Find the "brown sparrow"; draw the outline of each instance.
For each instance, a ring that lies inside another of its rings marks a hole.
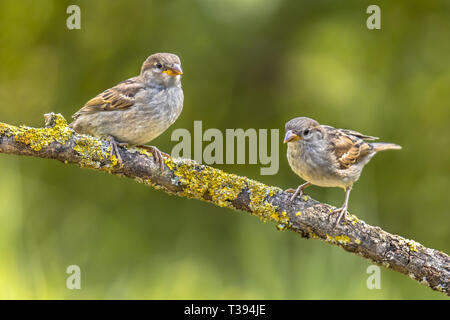
[[[111,88],[106,90],[87,102],[80,110],[73,115],[74,121],[69,125],[76,131],[83,134],[87,134],[108,139],[111,147],[111,155],[115,155],[120,163],[123,163],[117,146],[136,145],[150,149],[162,168],[163,164],[162,152],[153,146],[143,146],[141,145],[154,139],[164,132],[179,116],[183,107],[183,94],[180,76],[182,72],[180,58],[172,53],[156,53],[147,58],[142,66],[140,75],[124,81]]]
[[[298,195],[302,195],[304,189],[312,185],[327,187],[341,187],[347,192],[343,206],[333,212],[341,212],[335,224],[337,225],[342,218],[346,218],[348,206],[349,195],[353,185],[359,178],[363,168],[377,152],[387,150],[400,150],[401,146],[390,143],[369,143],[363,140],[375,140],[379,138],[364,135],[355,131],[344,129],[337,129],[330,126],[321,125],[315,120],[305,117],[299,117],[291,120],[285,124],[286,133],[284,141],[287,145],[287,156],[290,167],[299,176],[306,181],[295,190],[291,189],[286,191],[294,192],[291,201]]]

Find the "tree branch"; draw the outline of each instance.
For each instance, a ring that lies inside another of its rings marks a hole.
[[[191,160],[166,158],[163,172],[148,151],[132,147],[120,149],[124,165],[119,165],[115,156],[109,158],[110,150],[108,142],[90,136],[78,134],[68,127],[66,121],[60,114],[45,114],[46,126],[43,128],[19,127],[0,123],[0,153],[22,155],[59,160],[67,164],[71,163],[88,168],[130,178],[168,193],[206,201],[219,206],[244,211],[256,216],[265,221],[276,221],[278,229],[289,229],[307,238],[318,239],[341,247],[345,250],[362,256],[375,263],[410,276],[417,281],[450,296],[450,257],[443,252],[423,246],[417,242],[387,232],[378,227],[371,226],[350,214],[345,222],[335,228],[334,225],[337,215],[330,214],[334,207],[321,203],[305,196],[290,203],[289,199],[290,195],[279,188],[265,185],[257,181],[225,172],[205,165],[198,164]]]

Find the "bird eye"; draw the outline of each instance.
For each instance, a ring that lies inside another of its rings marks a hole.
[[[159,70],[160,69],[162,68],[162,64],[161,63],[157,63],[156,66]]]
[[[303,131],[303,135],[306,136],[310,133],[310,130],[307,129]]]

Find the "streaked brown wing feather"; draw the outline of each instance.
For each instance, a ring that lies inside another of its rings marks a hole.
[[[139,81],[137,77],[126,80],[111,88],[106,90],[92,99],[87,102],[78,112],[73,115],[73,118],[77,119],[76,118],[83,114],[87,114],[102,111],[122,110],[130,107],[134,104],[135,100],[135,96],[139,90],[143,89],[144,87],[143,83]]]
[[[373,149],[371,145],[359,137],[355,135],[351,134],[347,134],[347,130],[335,130],[331,135],[332,146],[334,150],[334,153],[339,164],[341,169],[345,169],[348,168],[370,153]]]
[[[355,136],[362,139],[367,140],[375,140],[379,139],[378,137],[370,136],[365,135],[353,130],[345,129],[340,129],[340,131],[346,134]]]

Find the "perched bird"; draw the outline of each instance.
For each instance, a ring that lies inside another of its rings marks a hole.
[[[161,168],[163,168],[163,155],[168,156],[153,146],[141,146],[145,143],[154,139],[164,132],[179,116],[182,110],[184,97],[181,85],[181,78],[182,72],[180,59],[177,55],[169,53],[157,53],[148,57],[143,64],[139,76],[128,79],[111,88],[106,90],[87,102],[80,110],[73,115],[74,120],[70,125],[76,132],[100,137],[109,140],[111,149],[111,156],[115,155],[121,164],[122,160],[117,146],[136,145],[150,149],[156,161],[160,163]]]
[[[298,195],[302,195],[304,189],[312,185],[327,187],[342,187],[347,193],[342,207],[333,211],[340,214],[336,222],[336,226],[342,218],[346,218],[348,206],[349,195],[353,185],[359,178],[363,168],[377,152],[387,150],[400,150],[401,146],[390,143],[369,143],[363,140],[377,140],[377,137],[368,136],[352,130],[342,129],[337,129],[331,126],[321,125],[315,120],[305,117],[299,117],[291,120],[285,124],[286,134],[284,140],[287,145],[287,156],[290,167],[299,176],[307,182],[295,189],[288,189],[287,192],[294,192],[291,201]]]

